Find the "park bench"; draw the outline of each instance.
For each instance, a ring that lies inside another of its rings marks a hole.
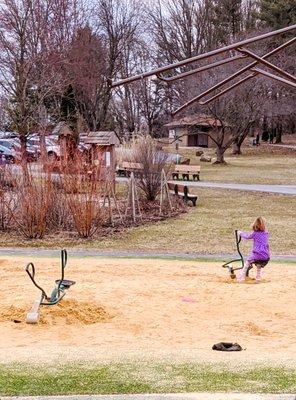
[[[172,174],[172,178],[177,180],[181,179],[179,177],[179,175],[182,175],[183,180],[187,180],[189,181],[191,175],[193,180],[200,180],[200,176],[199,178],[201,167],[196,165],[183,165],[177,164],[176,166],[175,164],[175,169],[173,173]]]
[[[141,163],[129,162],[125,162],[127,161],[121,163],[123,164],[121,165],[117,168],[117,174],[120,176],[130,177],[131,172],[133,172],[136,174],[138,174],[143,171],[143,166]]]
[[[187,204],[190,200],[192,202],[193,206],[196,206],[197,198],[197,196],[195,195],[189,194],[189,190],[188,186],[182,185],[178,185],[174,183],[168,183],[168,186],[170,193],[179,197],[181,197]]]

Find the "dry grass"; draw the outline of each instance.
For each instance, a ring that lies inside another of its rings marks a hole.
[[[196,150],[187,148],[181,148],[180,154],[191,159],[191,164],[202,164],[201,180],[206,181],[232,183],[246,183],[269,184],[281,184],[296,185],[296,151],[284,149],[276,146],[263,145],[258,148],[248,147],[243,147],[243,156],[233,156],[228,152],[226,157],[227,165],[213,165],[210,163],[201,163],[195,154]],[[205,152],[214,158],[214,149],[206,149]],[[174,152],[173,148],[169,148],[170,151]]]
[[[127,250],[156,251],[181,252],[196,252],[217,253],[236,252],[233,236],[234,229],[239,228],[248,230],[252,221],[259,215],[266,217],[271,235],[271,247],[274,254],[295,254],[296,217],[295,216],[296,198],[282,195],[271,195],[221,190],[199,189],[195,191],[199,195],[198,206],[190,210],[188,214],[184,215],[180,218],[166,221],[129,230],[120,236],[105,240],[100,243],[100,247]]]
[[[236,252],[233,235],[234,229],[239,228],[247,230],[255,217],[259,215],[266,217],[271,235],[271,249],[274,254],[295,254],[296,219],[295,214],[296,198],[291,196],[222,190],[196,189],[198,196],[198,204],[196,208],[191,208],[188,213],[177,218],[128,229],[111,237],[89,240],[79,240],[74,236],[66,238],[63,234],[59,236],[49,236],[44,240],[20,242],[19,238],[3,233],[0,237],[0,243],[4,246],[38,246],[51,247],[72,246],[113,250],[127,250],[153,252],[198,252],[214,254],[225,253],[231,253]]]
[[[296,233],[295,215],[296,197],[282,195],[196,188],[195,191],[198,196],[198,206],[180,217],[164,221],[151,223],[143,226],[120,231],[113,235],[101,238],[97,236],[90,240],[78,239],[74,232],[63,232],[47,235],[45,239],[28,241],[9,231],[0,233],[0,246],[70,247],[93,248],[112,250],[127,250],[150,252],[174,252],[207,253],[216,254],[236,251],[233,238],[233,230],[237,228],[248,229],[253,219],[258,215],[262,215],[266,217],[271,235],[271,246],[274,254],[295,254],[295,246],[293,241]],[[283,151],[276,147],[276,153],[271,157],[268,153],[269,146],[263,145],[259,148],[245,147],[243,152],[247,155],[240,157],[230,157],[228,166],[215,166],[208,163],[203,163],[201,177],[202,181],[213,181],[253,183],[275,183],[296,184],[296,152],[279,154]],[[126,184],[116,183],[116,192],[119,200],[126,198]],[[196,162],[195,149],[181,149],[181,153],[186,151],[185,155],[191,157],[192,162]],[[212,149],[208,151],[213,153]]]

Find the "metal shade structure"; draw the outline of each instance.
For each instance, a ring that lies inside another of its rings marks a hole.
[[[296,30],[296,24],[288,27],[277,30],[251,38],[205,53],[162,67],[146,72],[119,80],[111,83],[111,87],[116,87],[155,76],[162,81],[169,83],[201,72],[215,68],[219,66],[247,58],[253,60],[253,62],[240,69],[225,79],[219,82],[197,96],[188,101],[172,112],[173,117],[194,103],[204,105],[209,103],[238,86],[258,75],[264,76],[290,86],[295,89],[296,87],[296,77],[290,74],[267,60],[270,57],[296,42],[296,36],[271,51],[260,57],[252,51],[245,48],[246,45],[264,40],[265,39]],[[188,65],[197,61],[207,59],[213,56],[225,53],[233,49],[241,54],[235,56],[226,58],[200,67],[186,72],[180,73],[171,77],[164,77],[162,74],[180,67]],[[202,100],[206,96],[248,71],[252,72],[230,86],[223,89],[212,97]],[[278,75],[262,69],[257,66],[261,65],[278,74]]]

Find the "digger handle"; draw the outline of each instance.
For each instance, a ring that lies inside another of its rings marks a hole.
[[[235,231],[236,241],[238,245],[241,241],[241,238],[238,234],[238,230],[236,229]]]
[[[64,270],[67,264],[67,251],[64,249],[62,249],[61,252],[61,278],[57,288],[58,292],[59,292],[61,285],[64,279]]]
[[[42,295],[43,298],[48,299],[48,297],[46,293],[43,288],[38,285],[35,280],[35,267],[33,263],[31,262],[30,264],[29,262],[25,268],[25,270],[29,276],[31,280],[35,286],[36,287],[41,291]],[[30,267],[31,269],[33,271],[30,271]]]
[[[32,280],[34,281],[35,273],[35,268],[33,263],[31,261],[30,264],[29,262],[25,268],[25,270],[31,279]],[[30,267],[32,268],[32,272],[30,271]]]

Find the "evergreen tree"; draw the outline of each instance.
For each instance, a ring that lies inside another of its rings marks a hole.
[[[72,85],[68,85],[62,97],[60,106],[61,120],[65,121],[69,127],[73,132],[77,132],[77,123],[78,117],[77,108],[76,104],[74,91]]]
[[[218,37],[218,41],[222,44],[226,44],[229,43],[229,39],[233,39],[237,36],[240,31],[242,27],[242,0],[214,0],[214,21]]]
[[[60,108],[60,114],[61,120],[66,122],[67,125],[70,129],[72,133],[72,137],[67,139],[68,143],[69,155],[73,155],[74,148],[78,145],[79,140],[78,125],[78,114],[77,107],[75,99],[75,94],[72,85],[68,85],[61,99]]]
[[[260,0],[260,13],[259,17],[266,25],[275,29],[279,29],[296,23],[296,0]]]

